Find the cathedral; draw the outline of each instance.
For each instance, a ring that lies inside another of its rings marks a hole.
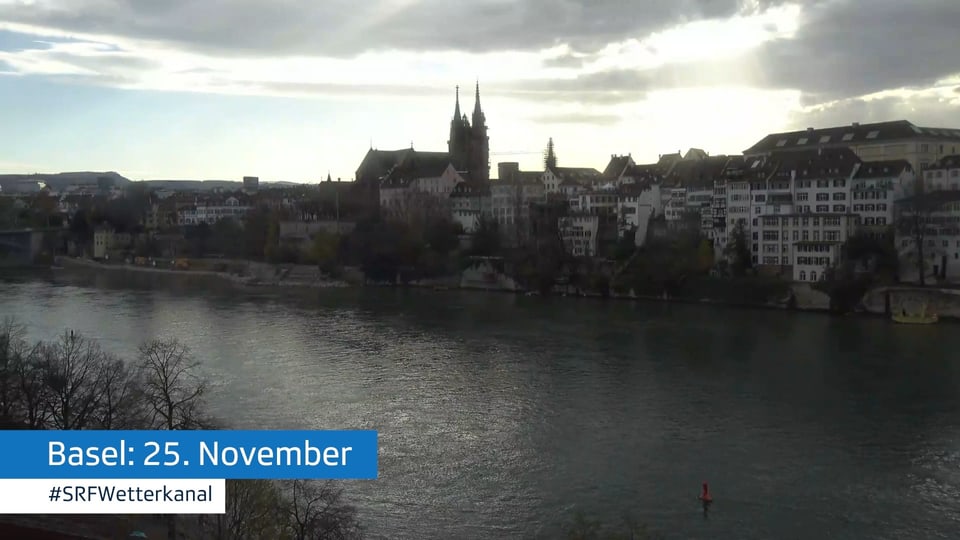
[[[457,87],[454,116],[450,124],[447,152],[417,151],[412,148],[396,150],[379,150],[371,147],[356,172],[354,188],[375,207],[378,203],[380,188],[383,182],[405,182],[417,177],[434,174],[451,164],[470,182],[486,182],[490,180],[489,142],[485,117],[480,104],[479,87],[477,82],[474,111],[471,118],[461,113],[459,101],[459,87]]]
[[[472,119],[468,119],[466,114],[461,114],[459,100],[459,87],[457,87],[455,109],[451,123],[448,144],[448,152],[451,161],[458,170],[468,173],[470,180],[484,182],[489,180],[490,167],[489,160],[489,140],[485,118],[480,102],[479,85],[477,82],[474,109],[472,115]]]

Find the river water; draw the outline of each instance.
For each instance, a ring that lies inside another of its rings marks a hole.
[[[108,350],[130,355],[142,339],[175,336],[190,346],[215,384],[209,400],[214,412],[238,428],[375,429],[380,432],[380,479],[345,486],[372,538],[558,538],[577,511],[615,524],[627,513],[667,538],[785,539],[790,538],[958,538],[960,522],[960,327],[950,324],[921,327],[896,326],[880,319],[834,318],[821,315],[583,299],[552,299],[451,291],[329,290],[295,294],[241,293],[208,282],[189,283],[151,276],[56,276],[0,279],[0,316],[12,314],[28,325],[33,338],[50,338],[69,328],[100,339]],[[716,501],[706,520],[696,500],[701,481],[709,481]]]

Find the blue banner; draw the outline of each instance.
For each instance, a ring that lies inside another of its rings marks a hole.
[[[378,435],[375,431],[41,431],[14,430],[0,432],[0,478],[19,479],[376,479],[378,474]]]

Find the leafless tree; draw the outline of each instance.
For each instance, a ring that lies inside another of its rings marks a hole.
[[[95,422],[99,429],[137,429],[145,426],[144,410],[140,402],[140,388],[135,371],[129,367],[125,361],[108,353],[103,358],[104,371],[99,381],[100,389],[99,400],[93,414]]]
[[[271,480],[227,480],[226,488],[225,514],[204,517],[202,525],[203,537],[215,540],[258,540],[262,538],[282,538],[283,529],[282,500],[278,484]]]
[[[106,356],[97,343],[71,331],[65,333],[56,341],[41,347],[40,367],[47,390],[47,404],[51,428],[68,430],[89,428],[93,416],[100,403],[102,388],[101,382],[107,371]]]
[[[188,347],[175,340],[152,340],[141,345],[139,349],[139,362],[137,367],[140,389],[138,397],[145,409],[146,428],[164,430],[180,430],[201,429],[211,426],[205,417],[203,397],[208,383],[197,374],[198,363],[193,358]],[[168,540],[177,540],[177,516],[171,515],[167,517]]]
[[[900,202],[897,209],[896,226],[898,232],[902,235],[911,239],[915,250],[915,261],[920,286],[924,286],[926,281],[926,260],[925,245],[929,231],[932,227],[931,214],[936,210],[936,193],[926,193],[920,192]]]
[[[362,531],[356,519],[355,508],[345,503],[342,496],[342,491],[332,480],[320,483],[301,480],[295,480],[283,483],[287,494],[287,500],[284,506],[289,537],[293,540],[350,540],[362,538]]]
[[[10,316],[0,321],[0,419],[9,422],[14,420],[19,415],[21,406],[20,391],[18,381],[18,369],[28,351],[28,347],[25,338],[25,328]]]
[[[139,362],[137,366],[141,388],[139,397],[146,409],[146,427],[150,429],[180,430],[187,429],[201,429],[209,426],[204,410],[204,395],[208,384],[197,372],[198,364],[191,355],[189,348],[176,340],[152,340],[141,345],[139,349]]]

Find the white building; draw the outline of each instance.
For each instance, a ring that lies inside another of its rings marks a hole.
[[[576,213],[560,219],[559,228],[561,237],[567,252],[577,257],[586,257],[596,255],[597,251],[600,216],[596,214]]]
[[[183,207],[178,210],[178,224],[191,226],[205,223],[212,225],[223,219],[242,220],[252,208],[243,204],[235,197],[229,197],[221,203],[199,202]]]
[[[941,159],[925,170],[923,174],[924,178],[924,187],[927,192],[937,191],[956,191],[960,190],[960,155],[949,155]]]
[[[836,266],[841,260],[843,245],[847,239],[856,233],[859,217],[852,214],[834,214],[794,213],[790,214],[768,215],[760,218],[758,230],[760,259],[759,266],[764,273],[790,276],[795,281],[807,281],[814,282],[822,279],[828,268]]]
[[[854,177],[851,189],[851,198],[852,212],[860,216],[864,232],[879,236],[885,234],[894,224],[895,202],[903,198],[914,189],[914,174],[909,162],[902,160],[895,161],[867,162],[862,164]]]

